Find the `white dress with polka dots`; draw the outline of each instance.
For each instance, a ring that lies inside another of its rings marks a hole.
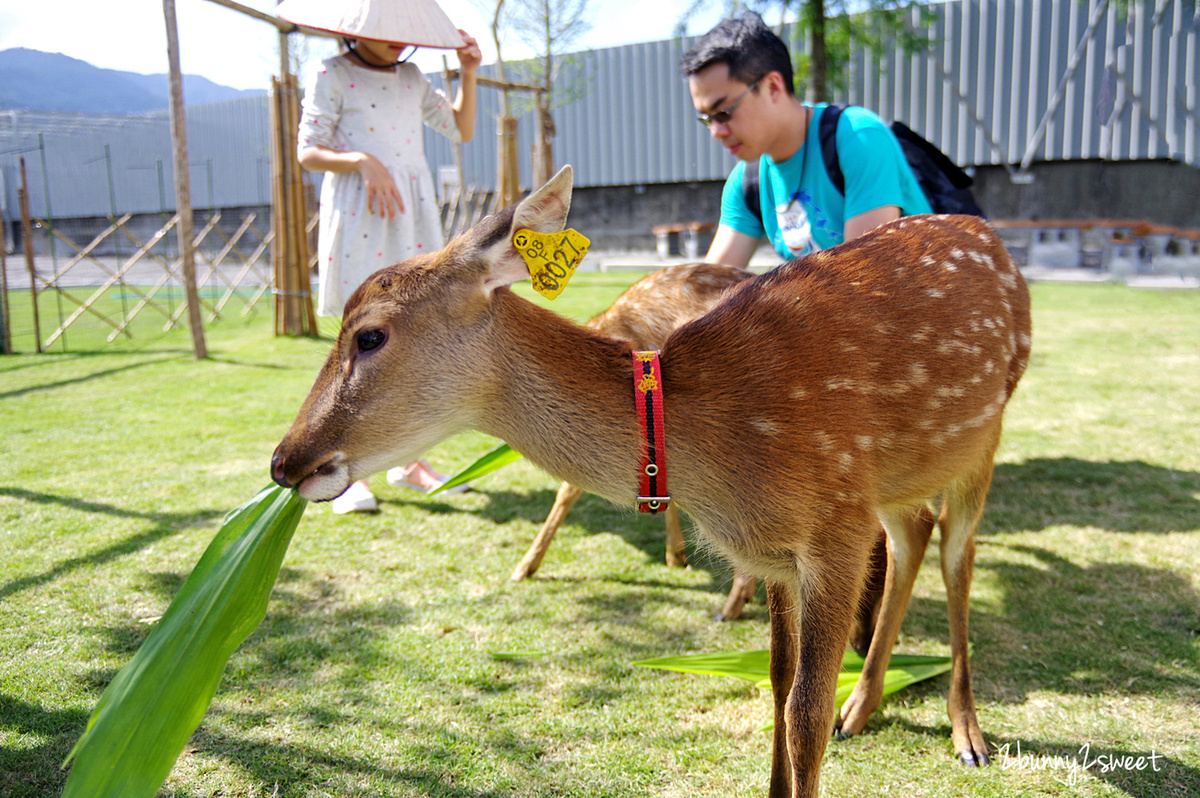
[[[318,144],[340,151],[361,151],[375,156],[390,170],[405,204],[405,212],[392,219],[368,211],[364,182],[358,172],[325,173],[320,194],[318,249],[319,293],[318,314],[340,316],[347,298],[371,273],[417,254],[438,249],[443,245],[439,215],[423,145],[422,122],[453,141],[460,141],[451,103],[434,88],[415,65],[405,63],[387,71],[368,70],[339,55],[324,61],[304,99],[298,142],[299,150]]]

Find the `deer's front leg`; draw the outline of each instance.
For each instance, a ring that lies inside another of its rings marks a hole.
[[[837,680],[861,592],[869,551],[869,540],[859,540],[848,530],[843,536],[824,541],[824,556],[810,559],[801,570],[804,576],[797,589],[799,600],[798,653],[794,682],[786,703],[787,742],[792,776],[792,798],[815,798],[818,794],[821,763],[834,725]]]
[[[770,674],[774,704],[773,750],[769,794],[770,798],[790,798],[792,778],[787,732],[787,704],[795,679],[797,652],[797,615],[795,586],[784,583],[767,581],[767,598],[770,620]]]
[[[583,493],[581,489],[567,482],[563,482],[557,494],[555,502],[547,518],[530,548],[512,574],[511,581],[518,581],[531,577],[538,569],[558,529],[565,520],[568,513]]]
[[[687,567],[686,545],[679,519],[677,506],[675,502],[671,502],[665,512],[666,536],[666,564],[671,567]]]

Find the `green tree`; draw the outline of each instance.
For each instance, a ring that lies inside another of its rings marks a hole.
[[[922,31],[934,19],[934,12],[917,0],[744,0],[722,0],[726,17],[744,10],[752,10],[767,18],[779,18],[777,31],[791,49],[795,66],[797,92],[811,102],[828,102],[835,91],[846,87],[851,54],[855,48],[866,49],[877,58],[894,45],[906,52],[922,52],[932,44]],[[678,30],[681,34],[697,11],[712,7],[714,0],[697,0],[680,20]],[[917,9],[915,28],[909,23]],[[807,38],[808,48],[799,46]]]

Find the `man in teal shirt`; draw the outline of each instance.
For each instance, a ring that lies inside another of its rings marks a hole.
[[[847,107],[838,121],[835,140],[846,191],[838,191],[827,172],[817,132],[826,105],[807,105],[794,96],[791,60],[785,44],[751,11],[741,17],[724,20],[684,56],[682,65],[696,109],[714,137],[740,161],[725,182],[720,223],[705,260],[745,268],[765,235],[782,258],[790,259],[842,243],[901,216],[932,211],[893,134],[874,113],[859,107]],[[761,220],[747,207],[743,179],[746,168],[758,168]]]

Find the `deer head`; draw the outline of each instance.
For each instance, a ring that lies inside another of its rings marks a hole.
[[[547,184],[516,205],[485,219],[437,253],[419,256],[376,272],[354,292],[346,305],[338,337],[298,415],[272,457],[272,477],[284,487],[296,486],[307,500],[329,500],[339,495],[355,480],[411,460],[448,437],[473,426],[495,365],[494,343],[484,335],[493,320],[494,291],[530,276],[527,267],[511,241],[516,231],[556,232],[563,229],[571,199],[572,171],[567,165]]]

